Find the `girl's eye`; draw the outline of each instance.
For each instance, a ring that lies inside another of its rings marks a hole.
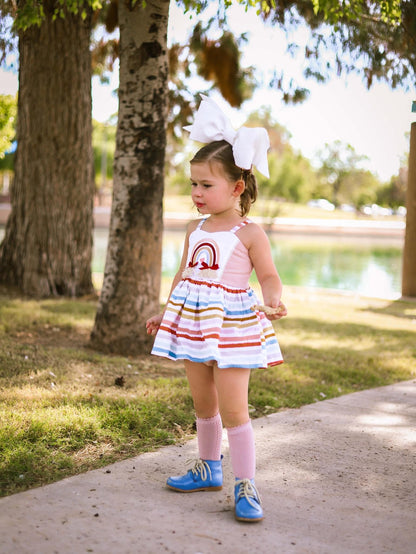
[[[213,185],[209,184],[201,184],[202,187],[206,189],[210,188]],[[199,184],[191,181],[191,187],[197,187],[198,185]]]

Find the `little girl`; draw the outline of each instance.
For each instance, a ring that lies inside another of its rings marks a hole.
[[[279,364],[284,361],[270,320],[278,319],[288,313],[281,302],[282,284],[273,262],[269,242],[263,229],[245,217],[257,195],[256,180],[251,171],[252,163],[268,177],[267,159],[268,137],[265,129],[242,128],[236,133],[219,108],[211,99],[204,97],[190,130],[192,139],[207,143],[191,160],[192,201],[204,218],[190,223],[187,231],[181,264],[173,282],[168,302],[163,313],[150,318],[146,325],[148,333],[156,336],[152,353],[175,360],[183,359],[195,409],[199,458],[186,475],[171,477],[167,480],[168,487],[178,492],[213,491],[223,488],[221,445],[223,424],[227,428],[232,469],[235,476],[235,516],[239,521],[255,522],[264,518],[260,498],[254,483],[255,471],[255,447],[253,431],[248,409],[248,390],[250,370]],[[261,307],[248,282],[253,267],[261,286],[265,307]]]

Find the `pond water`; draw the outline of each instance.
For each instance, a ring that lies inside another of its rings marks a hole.
[[[284,284],[292,286],[314,287],[356,292],[361,295],[384,298],[399,298],[401,294],[402,240],[398,238],[374,237],[346,237],[338,235],[286,235],[271,233],[269,237],[271,244],[274,261]],[[184,233],[179,231],[166,231],[164,235],[162,263],[162,272],[164,277],[173,277],[179,265],[182,253]],[[96,229],[95,234],[95,241],[93,265],[93,272],[103,273],[108,233],[106,229]]]
[[[285,285],[292,286],[312,287],[356,292],[361,295],[392,299],[399,298],[401,294],[402,251],[403,245],[402,239],[380,237],[351,237],[339,235],[287,235],[272,233],[269,237],[275,264]],[[162,263],[162,271],[164,278],[173,277],[180,263],[185,232],[177,231],[166,231],[164,235]],[[92,267],[93,273],[103,273],[108,237],[108,229],[96,229],[94,235],[94,253]],[[4,227],[0,227],[0,242],[4,234]]]

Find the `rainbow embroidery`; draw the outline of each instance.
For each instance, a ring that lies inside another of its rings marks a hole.
[[[189,262],[188,267],[198,267],[201,269],[209,269],[216,270],[219,268],[218,263],[218,249],[217,244],[205,241],[201,241],[196,244],[193,251]]]
[[[219,259],[218,252],[218,245],[214,242],[207,242],[206,240],[202,240],[195,245],[187,267],[182,274],[183,278],[191,277],[193,275],[197,272],[200,277],[213,278],[217,276],[217,271],[219,267],[218,263]]]

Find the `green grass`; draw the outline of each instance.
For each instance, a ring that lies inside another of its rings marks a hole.
[[[195,433],[192,403],[181,364],[149,356],[129,357],[104,355],[87,347],[96,307],[95,299],[34,301],[0,294],[0,494],[5,495],[41,485],[147,451],[188,439]],[[290,316],[275,325],[285,358],[285,364],[266,370],[253,371],[249,399],[252,418],[287,408],[291,408],[356,391],[414,378],[416,371],[416,302],[394,302],[288,288],[284,293]],[[115,384],[123,377],[123,387]]]

